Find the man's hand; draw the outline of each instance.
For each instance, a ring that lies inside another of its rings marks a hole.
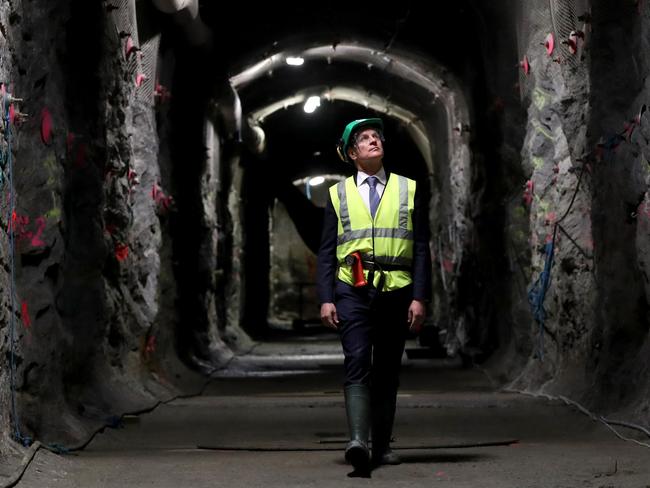
[[[336,306],[332,303],[322,303],[320,311],[320,317],[323,324],[327,327],[335,329],[338,329],[339,320],[337,315]]]
[[[421,301],[414,299],[411,303],[409,308],[408,313],[409,330],[415,334],[419,333],[422,327],[423,321],[424,323],[426,309],[425,304]],[[322,317],[322,311],[321,314]]]

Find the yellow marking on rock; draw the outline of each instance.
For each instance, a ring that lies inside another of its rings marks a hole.
[[[44,214],[48,219],[57,219],[61,217],[61,209],[59,208],[53,208]]]
[[[553,134],[547,130],[539,121],[533,120],[532,124],[536,130],[538,132],[545,136],[548,139],[552,141],[554,140]]]
[[[49,169],[52,172],[56,172],[56,158],[54,153],[50,152],[51,153],[48,153],[43,163],[45,167]]]
[[[57,219],[61,217],[61,209],[59,204],[59,200],[56,193],[53,191],[51,191],[52,204],[52,208],[43,215],[48,218]]]
[[[525,217],[526,214],[526,210],[522,207],[521,206],[517,206],[514,210],[514,216],[517,218],[521,218]]]
[[[549,95],[538,87],[533,90],[532,95],[532,100],[534,104],[538,110],[542,110],[548,103]]]
[[[550,206],[549,202],[545,201],[544,201],[540,199],[538,204],[540,212],[546,214]]]

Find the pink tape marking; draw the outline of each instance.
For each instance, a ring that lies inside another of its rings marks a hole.
[[[156,337],[154,336],[150,336],[147,340],[147,342],[145,348],[145,353],[147,356],[154,353],[156,349]]]
[[[36,219],[37,229],[36,234],[32,237],[31,242],[32,247],[41,247],[47,244],[40,238],[46,226],[46,221],[45,217],[41,216]]]
[[[23,300],[21,304],[21,319],[25,327],[25,328],[29,329],[31,326],[32,322],[28,311],[28,307],[27,302]]]
[[[44,144],[49,145],[52,140],[52,118],[50,113],[47,108],[43,108],[41,112],[41,139]]]
[[[148,79],[147,76],[142,73],[138,73],[135,80],[135,86],[138,87],[139,87]]]
[[[121,262],[125,260],[128,256],[129,252],[129,247],[125,244],[116,244],[114,253],[117,260]]]

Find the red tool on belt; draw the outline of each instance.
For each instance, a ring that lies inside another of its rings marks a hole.
[[[367,281],[364,276],[362,259],[359,250],[350,254],[346,258],[346,263],[352,266],[353,278],[355,287],[362,287],[367,285]]]

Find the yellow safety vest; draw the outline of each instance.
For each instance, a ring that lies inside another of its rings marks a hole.
[[[368,208],[361,198],[353,176],[330,187],[330,197],[338,218],[337,247],[336,254],[339,267],[338,279],[350,285],[354,284],[352,266],[346,263],[346,256],[359,250],[364,260],[376,263],[378,268],[395,266],[411,268],[413,256],[413,229],[412,216],[414,208],[415,181],[391,172],[373,221]],[[411,271],[403,270],[384,271],[383,291],[392,291],[406,286],[412,283]],[[382,272],[374,272],[373,285],[378,288]],[[364,268],[364,274],[367,281],[369,270]]]

